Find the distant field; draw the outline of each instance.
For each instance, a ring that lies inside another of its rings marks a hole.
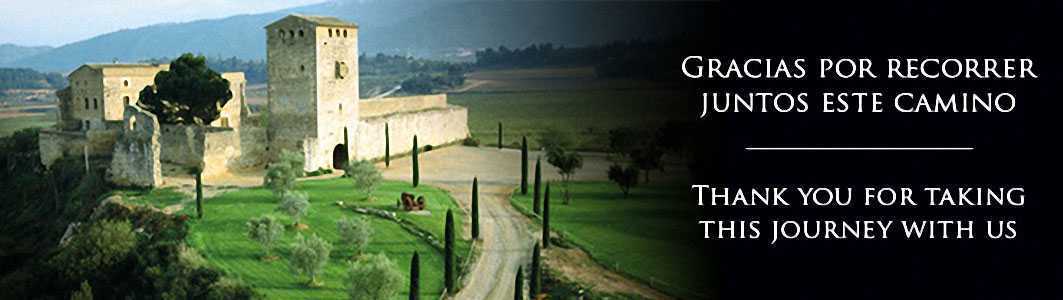
[[[711,288],[706,284],[715,281],[679,271],[696,261],[701,253],[690,247],[676,230],[692,226],[682,216],[691,214],[687,207],[675,201],[685,201],[686,191],[670,186],[653,185],[634,187],[629,198],[624,198],[618,187],[611,182],[571,182],[572,202],[567,205],[563,204],[560,186],[556,182],[551,185],[550,217],[552,229],[578,245],[609,268],[618,269],[675,296],[685,299],[701,299],[712,293]],[[531,195],[522,195],[517,191],[510,202],[524,212],[531,212]]]
[[[617,89],[652,88],[658,85],[654,83],[642,80],[620,79],[597,79],[593,67],[554,67],[547,68],[480,70],[467,74],[465,86],[456,91],[487,92],[544,91]]]
[[[416,226],[426,229],[441,240],[446,209],[454,209],[457,230],[461,231],[462,212],[445,191],[423,185],[413,189],[408,182],[385,181],[374,194],[375,199],[371,202],[359,201],[360,193],[356,193],[349,178],[301,181],[297,190],[309,193],[311,205],[310,214],[302,221],[310,226],[300,233],[304,235],[317,234],[334,245],[329,264],[320,279],[325,285],[319,288],[305,288],[306,278],[295,274],[288,268],[287,261],[289,247],[297,233],[289,228],[277,245],[276,253],[282,259],[266,262],[259,259],[262,251],[259,245],[246,237],[246,222],[251,218],[266,214],[276,215],[286,224],[291,221],[274,211],[278,202],[266,188],[239,189],[207,200],[204,206],[205,216],[203,220],[192,220],[188,242],[201,253],[210,264],[220,269],[230,276],[249,284],[270,299],[347,299],[346,287],[347,261],[354,253],[340,245],[335,222],[342,217],[359,215],[349,209],[342,209],[335,205],[335,201],[343,201],[350,204],[394,210],[394,202],[402,191],[424,194],[428,201],[429,215],[415,215],[399,212],[401,218],[410,219]],[[375,217],[370,217],[375,232],[368,248],[367,253],[383,253],[391,259],[395,267],[404,277],[408,275],[409,263],[414,251],[419,252],[421,261],[421,299],[436,299],[443,290],[442,270],[443,262],[442,253],[423,240],[411,234],[396,223]],[[159,207],[173,203],[174,195],[168,192],[142,194],[148,198],[135,201]],[[460,240],[457,249],[458,255],[466,255],[470,246],[468,241]],[[181,213],[194,212],[194,205],[188,205]],[[396,299],[407,299],[405,289]]]
[[[625,126],[637,126],[656,127],[671,119],[682,119],[689,114],[682,111],[688,96],[680,92],[665,90],[570,90],[566,91],[541,91],[450,94],[447,99],[451,103],[467,107],[469,111],[469,128],[473,137],[479,139],[483,145],[497,145],[497,127],[499,122],[503,122],[503,145],[509,147],[518,147],[522,136],[527,136],[532,149],[538,148],[537,138],[545,129],[553,127],[571,133],[577,140],[576,148],[582,150],[605,150],[609,129]]]
[[[7,117],[0,117],[0,137],[6,137],[17,131],[27,128],[42,127],[47,127],[55,124],[55,118],[54,114],[49,113],[47,114],[24,114]]]

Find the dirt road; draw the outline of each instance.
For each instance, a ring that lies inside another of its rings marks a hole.
[[[539,235],[529,219],[517,212],[508,202],[509,194],[520,184],[520,150],[453,146],[422,153],[419,157],[421,182],[442,188],[450,192],[466,211],[470,209],[472,177],[479,177],[480,196],[482,253],[473,266],[464,288],[456,295],[454,299],[509,299],[513,294],[515,273],[518,267],[530,261],[531,248]],[[648,289],[617,275],[604,276],[608,271],[601,268],[590,268],[595,265],[584,256],[584,260],[565,270],[590,276],[576,276],[582,278],[610,278],[621,291],[629,292]],[[587,154],[584,158],[584,167],[573,176],[576,180],[604,180],[608,164],[603,155]],[[411,181],[411,166],[409,156],[391,162],[391,166],[385,169],[383,163],[378,165],[387,179]],[[544,180],[553,180],[559,178],[555,169],[544,161],[542,162]],[[534,169],[534,160],[538,153],[529,154],[529,173]],[[469,236],[469,228],[462,235]]]

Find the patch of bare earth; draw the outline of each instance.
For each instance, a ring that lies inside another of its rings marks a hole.
[[[632,280],[617,273],[604,268],[596,262],[582,250],[575,248],[568,248],[552,247],[545,250],[544,261],[548,268],[559,273],[565,281],[576,282],[585,288],[604,293],[633,295],[647,299],[674,299],[641,283]]]

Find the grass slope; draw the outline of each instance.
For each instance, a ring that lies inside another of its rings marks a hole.
[[[293,242],[297,232],[287,230],[274,253],[282,258],[268,263],[259,259],[262,251],[258,244],[247,238],[245,224],[248,219],[265,214],[280,215],[274,211],[277,201],[267,189],[253,188],[229,192],[205,201],[205,219],[192,221],[189,242],[213,265],[224,271],[230,276],[252,285],[260,292],[273,299],[346,299],[346,265],[353,252],[339,244],[335,221],[342,217],[359,215],[349,209],[341,209],[333,203],[343,201],[349,205],[371,206],[382,209],[395,210],[394,202],[403,190],[426,196],[431,215],[413,215],[400,212],[399,216],[442,238],[446,209],[454,209],[457,228],[461,228],[462,213],[449,195],[441,190],[423,185],[415,189],[408,183],[387,181],[380,185],[371,201],[365,201],[362,193],[355,191],[349,179],[338,178],[299,182],[298,190],[309,193],[312,212],[301,221],[309,225],[309,229],[302,231],[304,235],[317,234],[334,245],[329,264],[320,279],[325,285],[319,288],[305,288],[307,278],[297,275],[288,268],[286,258],[289,254],[288,246]],[[443,289],[442,271],[443,259],[441,252],[391,221],[370,216],[375,232],[366,252],[387,254],[401,274],[408,274],[409,262],[414,251],[421,253],[421,297],[427,299],[437,298]],[[143,197],[134,201],[155,206],[162,206],[172,201],[173,195],[168,192],[142,193]],[[468,253],[469,241],[459,241],[458,254]],[[194,212],[193,204],[182,212]],[[407,297],[404,290],[399,300]],[[289,222],[286,217],[280,217],[285,223]]]
[[[689,215],[688,206],[681,202],[685,198],[684,189],[668,186],[646,185],[633,188],[632,194],[625,199],[617,186],[609,182],[574,182],[570,184],[572,199],[571,204],[563,205],[561,185],[556,182],[551,185],[551,226],[553,231],[561,233],[568,240],[587,251],[598,261],[610,268],[622,271],[668,293],[685,298],[701,298],[710,293],[705,278],[684,272],[699,253],[684,243],[682,235],[676,233],[677,228],[691,227],[687,220],[678,216]],[[530,190],[528,195],[514,194],[511,203],[524,212],[531,212],[532,199]]]
[[[570,132],[577,141],[575,148],[579,150],[605,150],[609,130],[624,126],[634,127],[647,126],[651,128],[662,125],[669,118],[681,118],[687,115],[680,111],[661,111],[668,109],[679,109],[684,107],[683,102],[687,98],[681,93],[664,90],[578,90],[574,91],[539,91],[492,93],[461,93],[448,95],[448,102],[468,108],[469,114],[468,124],[471,135],[486,145],[497,146],[497,128],[499,120],[503,122],[503,145],[509,147],[519,147],[521,136],[527,136],[532,149],[538,149],[537,137],[543,130],[552,127]]]

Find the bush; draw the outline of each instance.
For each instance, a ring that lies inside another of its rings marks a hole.
[[[610,165],[608,172],[608,179],[618,184],[626,198],[630,193],[630,189],[637,184],[639,175],[639,169],[633,166],[623,167],[617,164]]]
[[[308,276],[309,280],[307,284],[312,287],[322,285],[317,280],[317,276],[324,268],[327,263],[332,248],[331,244],[315,235],[308,237],[298,235],[295,242],[292,246],[289,264],[292,270],[299,274]]]
[[[69,279],[76,280],[101,270],[106,270],[125,260],[136,245],[137,240],[129,221],[114,221],[106,220],[92,223],[83,231],[75,235],[50,261],[52,265]]]
[[[276,196],[280,197],[288,191],[294,189],[296,180],[303,175],[303,171],[304,161],[302,156],[298,153],[283,150],[277,162],[269,164],[264,180],[264,185],[270,189]]]
[[[361,189],[367,199],[371,196],[377,186],[383,179],[380,171],[376,169],[375,165],[371,162],[367,160],[359,160],[348,164],[345,168],[345,176],[352,178],[355,188]]]
[[[362,216],[357,217],[347,217],[340,219],[337,223],[338,234],[340,235],[341,243],[351,246],[354,251],[354,255],[360,255],[371,241],[371,237],[373,233],[373,229],[368,218]]]
[[[302,216],[308,215],[310,205],[307,194],[300,192],[290,191],[283,194],[281,202],[278,206],[277,210],[282,212],[290,217],[293,222],[293,226],[298,226]]]
[[[348,280],[349,286],[348,293],[352,299],[391,299],[396,297],[402,287],[403,277],[398,271],[394,269],[391,260],[382,254],[371,254],[351,264]]]
[[[263,257],[265,259],[271,259],[272,257],[271,253],[275,242],[280,238],[283,233],[283,225],[272,217],[264,214],[263,216],[249,220],[246,224],[248,228],[248,234],[249,238],[259,243],[263,248],[265,253]]]
[[[423,151],[426,152],[432,151],[434,148],[434,146],[430,144],[426,144],[423,148]]]
[[[477,139],[472,137],[466,137],[462,142],[463,147],[464,146],[475,147],[479,147],[481,142]]]
[[[324,168],[323,167],[314,171],[305,173],[305,176],[310,177],[331,174],[334,172],[332,169]]]

